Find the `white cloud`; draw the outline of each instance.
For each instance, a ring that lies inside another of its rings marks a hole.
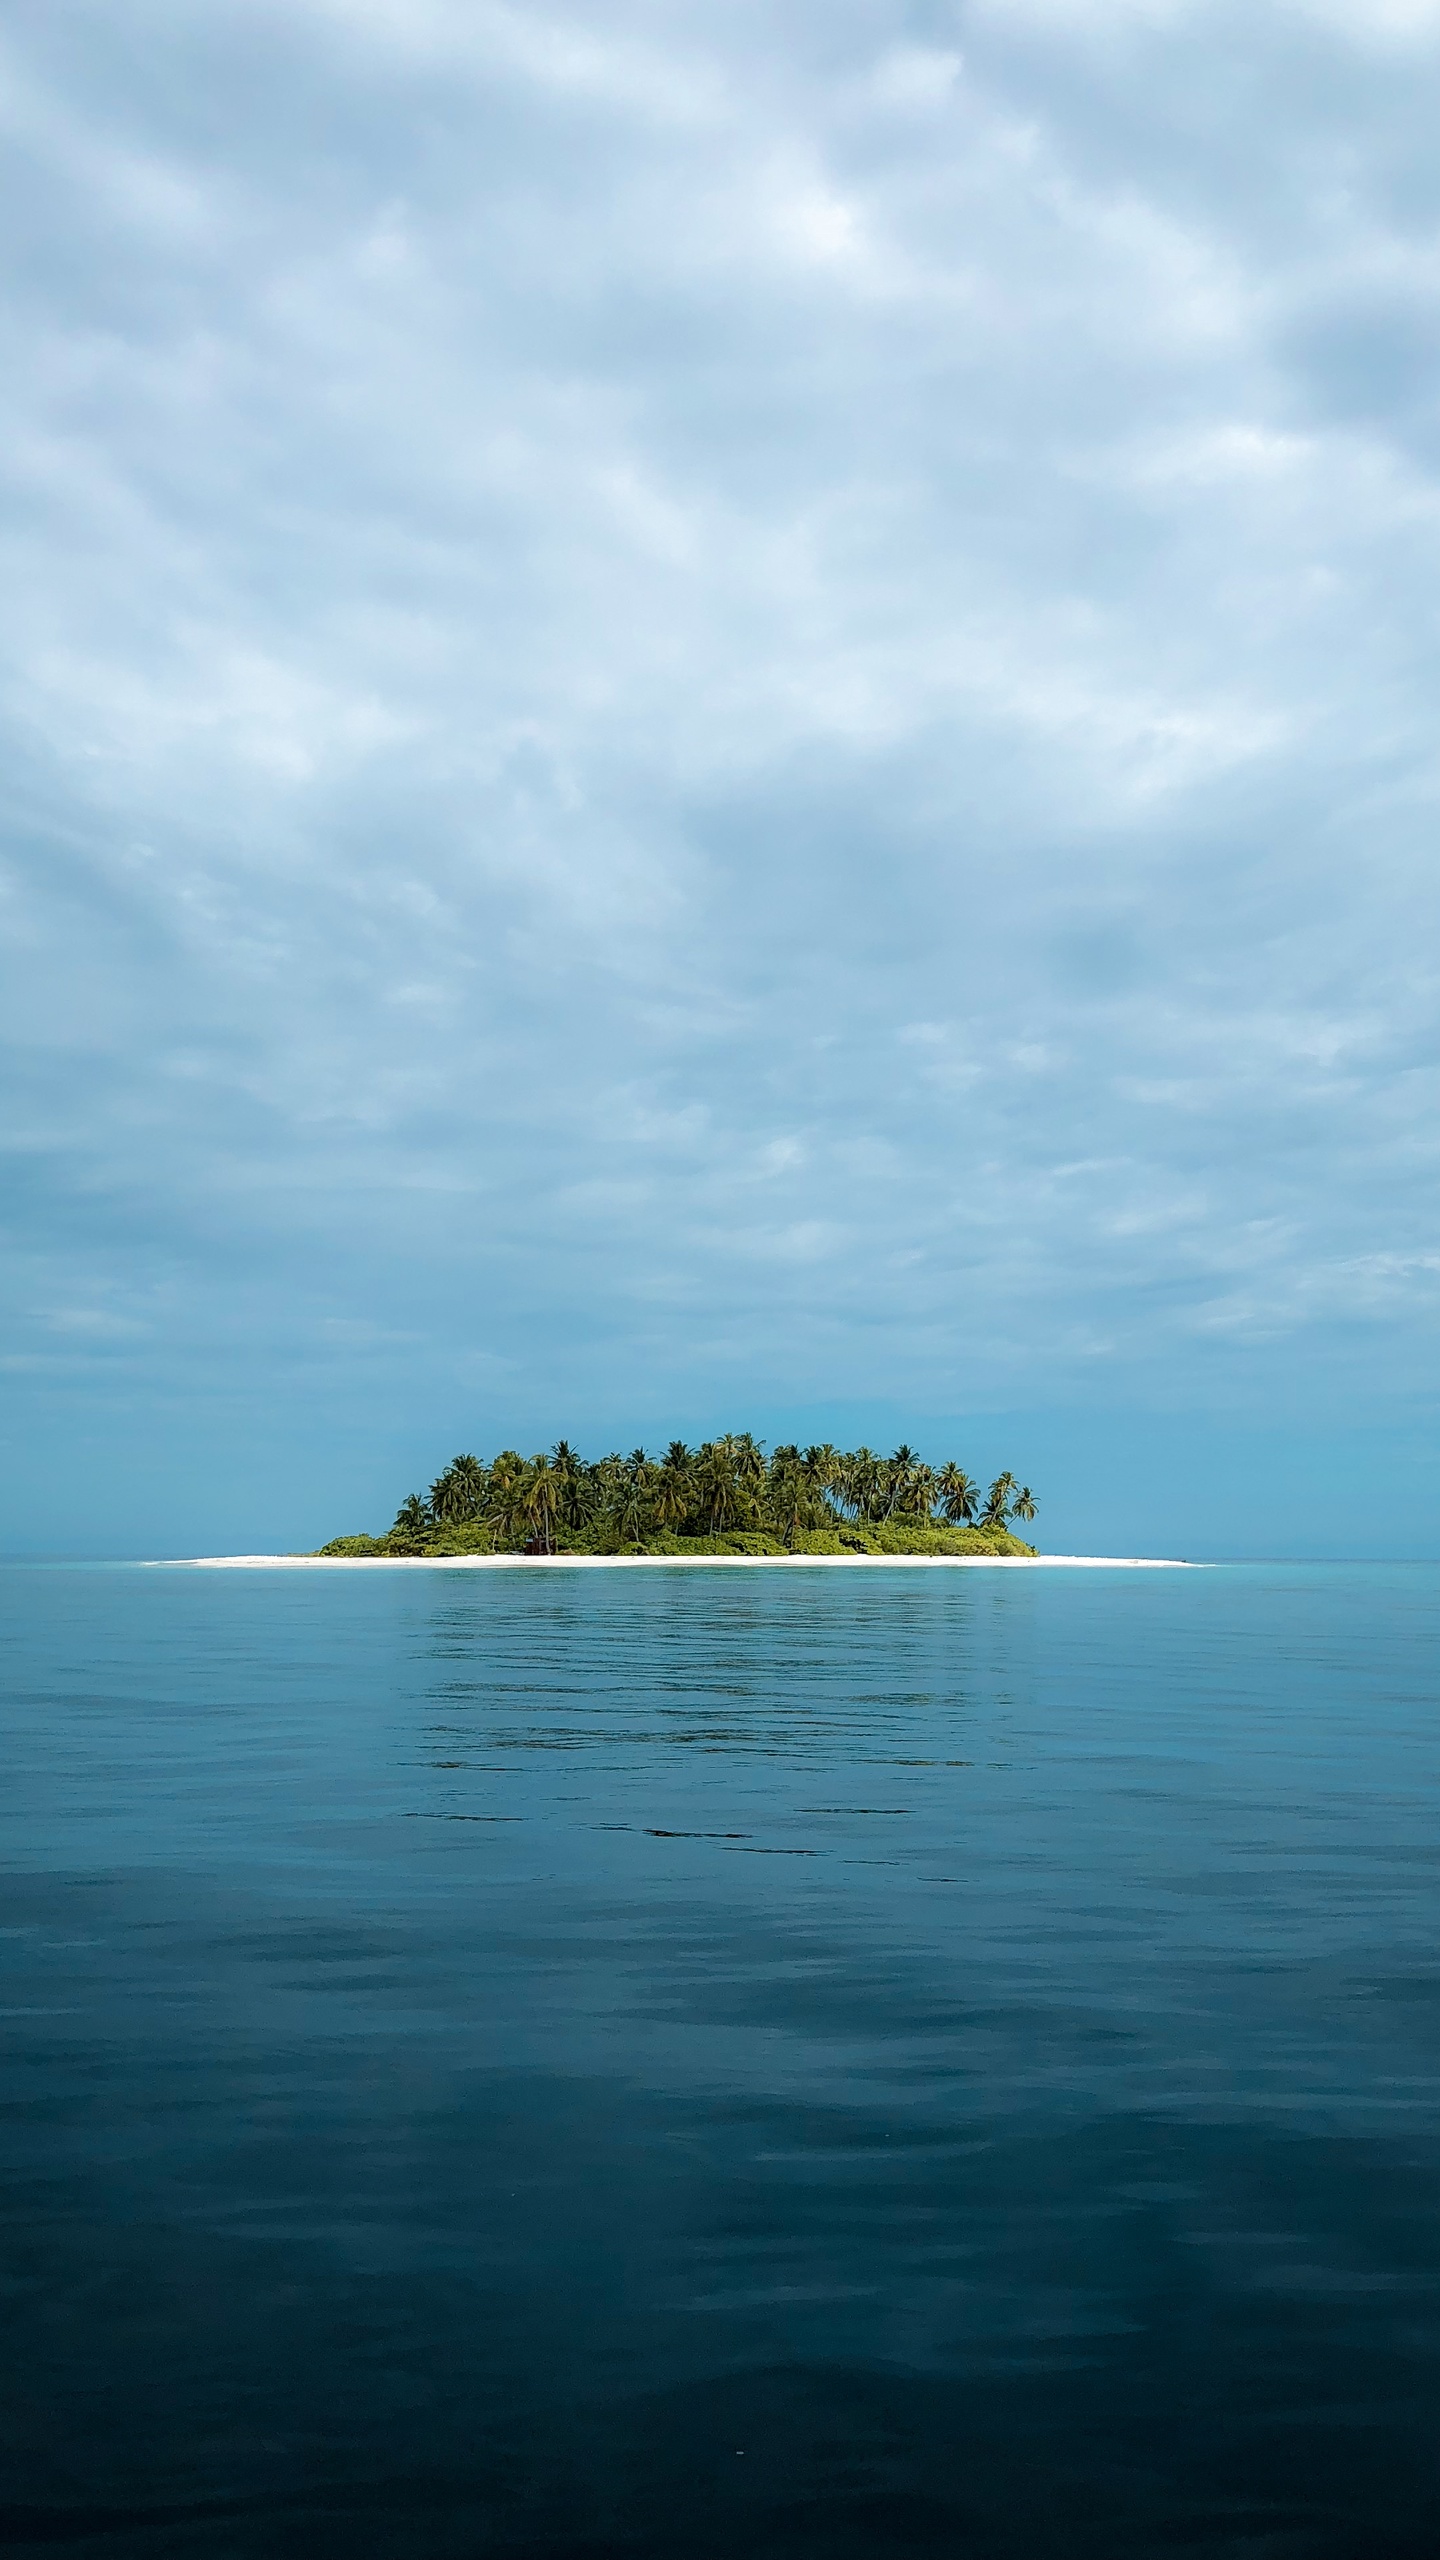
[[[1366,0],[1365,7],[1351,7],[1346,0],[1283,0],[1287,13],[1315,22],[1344,41],[1362,50],[1414,44],[1432,45],[1440,34],[1440,0]]]

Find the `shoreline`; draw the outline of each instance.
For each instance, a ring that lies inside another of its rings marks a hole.
[[[1025,1570],[1059,1568],[1197,1570],[1184,1559],[1092,1556],[783,1555],[779,1556],[601,1556],[566,1554],[539,1556],[508,1554],[450,1557],[331,1557],[281,1554],[148,1559],[149,1568],[207,1569],[430,1570],[459,1571],[485,1570],[732,1569],[898,1569]]]

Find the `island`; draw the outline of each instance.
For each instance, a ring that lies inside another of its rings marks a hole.
[[[531,1458],[507,1449],[486,1462],[467,1452],[455,1457],[428,1488],[403,1502],[388,1533],[337,1537],[315,1552],[322,1558],[588,1555],[638,1557],[901,1556],[1034,1558],[1036,1552],[1009,1527],[1010,1520],[1033,1521],[1038,1506],[1029,1488],[1004,1471],[984,1490],[953,1460],[934,1468],[903,1444],[887,1458],[867,1449],[783,1445],[770,1453],[749,1433],[710,1440],[694,1449],[675,1439],[658,1458],[640,1448],[587,1462],[566,1440]]]

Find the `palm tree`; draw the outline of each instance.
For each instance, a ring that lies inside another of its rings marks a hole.
[[[880,1500],[882,1463],[873,1451],[863,1445],[848,1457],[842,1457],[839,1471],[843,1485],[843,1498],[858,1518],[869,1519],[874,1516]]]
[[[697,1454],[695,1475],[702,1506],[707,1518],[710,1535],[719,1534],[734,1517],[737,1506],[737,1491],[734,1468],[725,1442],[705,1443]]]
[[[418,1540],[433,1524],[433,1517],[428,1504],[420,1495],[412,1493],[401,1506],[396,1516],[391,1534]]]
[[[555,1445],[551,1454],[554,1473],[560,1490],[561,1516],[571,1529],[581,1528],[585,1516],[587,1485],[583,1463],[568,1442],[561,1438]]]
[[[835,1515],[830,1499],[839,1464],[839,1453],[829,1443],[807,1446],[802,1459],[805,1476],[813,1497],[816,1511],[833,1523]]]
[[[520,1491],[520,1503],[525,1521],[531,1533],[528,1543],[538,1543],[543,1553],[553,1555],[555,1526],[561,1511],[564,1488],[549,1458],[541,1453],[533,1458]]]
[[[777,1451],[770,1471],[768,1507],[775,1526],[790,1548],[802,1528],[808,1525],[815,1498],[797,1450]]]
[[[436,1521],[463,1521],[475,1518],[482,1509],[487,1488],[486,1470],[473,1454],[463,1453],[456,1457],[431,1486],[429,1499],[431,1512]]]
[[[739,1483],[753,1488],[764,1481],[766,1470],[766,1464],[762,1447],[750,1433],[728,1436],[722,1445],[728,1450]]]
[[[1028,1523],[1035,1518],[1038,1506],[1028,1486],[1022,1486],[1014,1498],[1010,1507],[1014,1516]]]
[[[619,1506],[619,1525],[622,1536],[639,1545],[650,1523],[652,1508],[652,1474],[643,1452],[636,1452],[628,1464]]]
[[[972,1523],[980,1504],[980,1488],[956,1462],[947,1461],[938,1473],[937,1484],[946,1519],[953,1523]]]
[[[719,1445],[725,1453],[731,1470],[734,1489],[733,1526],[754,1525],[763,1519],[766,1498],[767,1468],[763,1449],[750,1433],[726,1435]]]
[[[983,1517],[983,1525],[1002,1528],[1011,1505],[1011,1497],[1017,1489],[1016,1479],[1006,1470],[992,1484],[987,1495]]]
[[[491,1465],[489,1479],[492,1497],[508,1493],[525,1474],[525,1461],[519,1452],[513,1449],[506,1449],[497,1454]]]
[[[518,1450],[504,1450],[497,1455],[489,1470],[489,1496],[487,1517],[499,1540],[509,1549],[522,1544],[528,1533],[525,1494],[528,1469]]]
[[[654,1480],[654,1507],[656,1519],[662,1528],[675,1528],[687,1517],[694,1503],[695,1495],[689,1463],[689,1454],[682,1443],[673,1443]],[[674,1455],[677,1450],[682,1453],[678,1464]]]
[[[885,1505],[882,1517],[888,1520],[902,1504],[908,1491],[911,1470],[915,1462],[915,1454],[908,1444],[901,1444],[888,1462],[883,1462]]]

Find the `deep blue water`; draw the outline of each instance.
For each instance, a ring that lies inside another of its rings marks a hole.
[[[1127,1574],[757,1573],[216,1574],[88,1568],[5,1573],[5,2490],[8,2546],[238,2560],[459,2560],[459,2555],[998,2555],[1090,2560],[1179,2552],[1263,2560],[1431,2560],[1440,2540],[1440,1568],[1406,1566]]]

